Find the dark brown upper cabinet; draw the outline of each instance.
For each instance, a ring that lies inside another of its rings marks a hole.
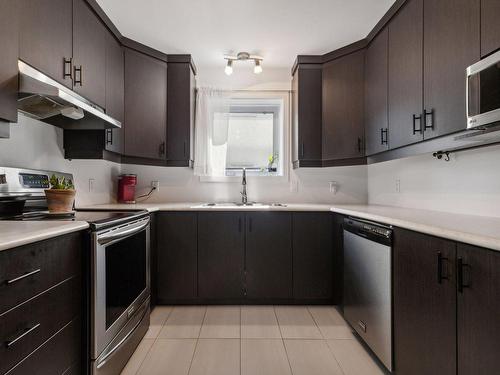
[[[393,251],[394,255],[393,275],[394,283],[394,353],[396,374],[407,375],[437,374],[446,375],[455,375],[457,370],[456,355],[456,309],[455,268],[456,244],[453,242],[397,228],[394,233]]]
[[[107,32],[104,25],[84,0],[73,0],[73,80],[74,90],[81,95],[96,104],[104,108],[106,107],[106,37]]]
[[[481,0],[481,56],[484,57],[497,50],[500,49],[500,24],[499,20],[500,14],[500,1],[496,0]]]
[[[125,105],[124,128],[124,154],[128,156],[149,159],[166,160],[167,110],[167,63],[163,61],[129,48],[125,48]]]
[[[388,31],[386,27],[371,43],[367,49],[365,59],[365,126],[366,148],[366,154],[371,155],[388,150],[389,145],[388,138],[389,125],[388,127]]]
[[[292,158],[294,168],[303,167],[322,167],[322,160],[321,149],[322,137],[322,64],[299,64],[293,74],[292,83]]]
[[[391,149],[418,142],[423,140],[423,123],[422,119],[423,99],[423,0],[408,0],[391,21],[388,27],[388,87],[389,145]]]
[[[365,50],[359,51],[340,57],[323,65],[322,84],[322,152],[323,166],[337,165],[339,160],[345,160],[347,164],[357,164],[347,160],[356,158],[360,158],[360,163],[364,163],[364,66]]]
[[[428,139],[466,129],[466,68],[480,59],[480,0],[424,0],[424,111],[422,115],[424,134],[424,138]]]
[[[123,151],[124,102],[124,52],[122,46],[114,37],[111,33],[107,32],[106,37],[106,113],[122,123],[122,129],[106,129],[105,149],[109,151],[121,154]]]
[[[20,59],[44,73],[69,88],[74,86],[71,78],[72,72],[73,40],[73,2],[66,0],[18,0],[20,7],[20,19],[19,23],[20,31],[20,44],[19,49]]]
[[[459,243],[457,257],[457,297],[458,307],[457,312],[458,344],[458,375],[492,374],[497,373],[499,364],[498,353],[500,346],[500,321],[499,317],[500,305],[500,253]]]
[[[19,3],[15,1],[2,1],[0,4],[0,45],[2,49],[2,55],[0,61],[0,122],[17,122],[17,102],[18,80],[18,50],[19,46],[18,41],[18,17]]]
[[[195,79],[195,73],[189,61],[187,62],[168,62],[167,111],[167,164],[170,166],[189,166],[191,159],[191,148],[192,144],[191,139],[194,127],[195,92],[196,88]]]

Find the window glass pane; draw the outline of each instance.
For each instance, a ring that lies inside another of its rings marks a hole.
[[[243,167],[250,168],[262,168],[267,167],[269,158],[274,152],[274,117],[273,113],[231,113],[228,125],[226,168],[239,168]]]

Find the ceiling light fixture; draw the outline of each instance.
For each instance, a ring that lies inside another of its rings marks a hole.
[[[232,65],[233,61],[244,61],[253,60],[255,65],[254,68],[254,73],[259,75],[262,71],[261,63],[263,59],[261,56],[251,55],[247,52],[239,52],[236,56],[230,55],[225,55],[224,58],[227,62],[225,69],[225,73],[228,75],[231,75],[233,71]]]

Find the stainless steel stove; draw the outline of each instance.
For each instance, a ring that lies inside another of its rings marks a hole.
[[[48,212],[44,190],[48,188],[51,174],[73,180],[73,175],[59,172],[0,167],[0,220],[32,221],[49,220],[66,221],[70,220],[85,221],[91,226],[88,235],[89,256],[87,260],[87,332],[88,372],[92,374],[105,375],[119,374],[125,365],[149,327],[150,275],[150,217],[148,211],[106,211],[76,210],[69,213],[57,214]]]

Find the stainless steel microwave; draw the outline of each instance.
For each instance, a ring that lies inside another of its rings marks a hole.
[[[467,129],[485,129],[494,126],[500,125],[500,51],[499,51],[478,62],[467,69]]]

